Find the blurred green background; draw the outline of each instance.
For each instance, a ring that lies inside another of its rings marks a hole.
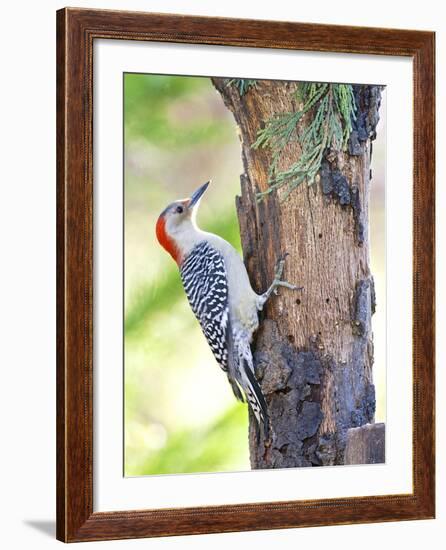
[[[224,237],[240,250],[240,244],[234,199],[239,190],[239,176],[242,171],[239,142],[234,121],[208,78],[136,74],[126,73],[124,77],[125,225],[125,476],[155,474],[242,470],[250,469],[248,447],[248,417],[246,405],[236,402],[225,376],[217,365],[185,298],[176,264],[157,242],[154,230],[158,215],[169,202],[187,196],[206,180],[213,179],[216,185],[210,187],[200,208],[199,221],[201,226]],[[379,311],[384,303],[384,243],[384,140],[379,140],[374,147],[374,184],[372,188],[372,266],[376,281]],[[385,417],[384,314],[383,308],[379,319],[374,323],[376,358],[375,379],[378,395],[377,421]]]

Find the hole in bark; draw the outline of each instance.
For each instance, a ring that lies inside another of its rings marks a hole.
[[[290,335],[292,334],[288,335],[288,339],[290,343],[294,343],[295,340],[294,335]]]
[[[331,301],[330,300],[329,298],[325,298],[327,299],[325,300],[327,304]]]
[[[320,330],[318,333],[318,334],[320,337],[322,333],[321,332]]]
[[[296,302],[294,302],[298,305],[302,304],[301,303],[301,300],[300,299],[296,299]]]
[[[319,233],[318,236],[320,239],[321,239],[323,235],[321,234],[323,233]]]

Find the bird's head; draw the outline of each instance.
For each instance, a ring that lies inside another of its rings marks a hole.
[[[189,198],[178,200],[168,205],[159,216],[156,226],[156,235],[159,242],[163,247],[173,258],[180,265],[184,256],[194,243],[194,239],[196,239],[197,229],[195,220],[201,197],[209,186],[210,180],[194,192]]]

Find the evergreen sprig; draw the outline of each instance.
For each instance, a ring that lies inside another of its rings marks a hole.
[[[305,180],[309,186],[313,184],[320,169],[324,154],[328,148],[338,152],[346,149],[356,111],[356,105],[352,86],[344,84],[310,83],[301,83],[295,95],[302,105],[299,111],[279,114],[268,120],[264,128],[259,131],[257,139],[251,147],[256,148],[269,148],[273,154],[269,170],[269,187],[265,192],[257,194],[259,199],[284,185],[288,187],[284,200],[299,185]],[[285,149],[292,141],[297,141],[301,149],[300,158],[286,170],[281,171],[278,167]],[[312,118],[308,125],[299,133],[299,121],[312,110]]]
[[[249,88],[258,86],[257,85],[257,80],[243,79],[231,79],[227,81],[227,86],[234,84],[237,88],[241,97],[242,97],[248,92]]]

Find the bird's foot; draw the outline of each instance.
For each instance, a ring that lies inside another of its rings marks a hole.
[[[287,288],[291,290],[303,290],[304,287],[299,287],[295,285],[281,279],[283,272],[285,260],[289,254],[285,253],[279,260],[276,265],[276,268],[273,282],[272,283],[266,292],[259,297],[259,302],[258,309],[262,310],[264,305],[273,293],[276,295],[278,294],[278,288],[283,287]]]

